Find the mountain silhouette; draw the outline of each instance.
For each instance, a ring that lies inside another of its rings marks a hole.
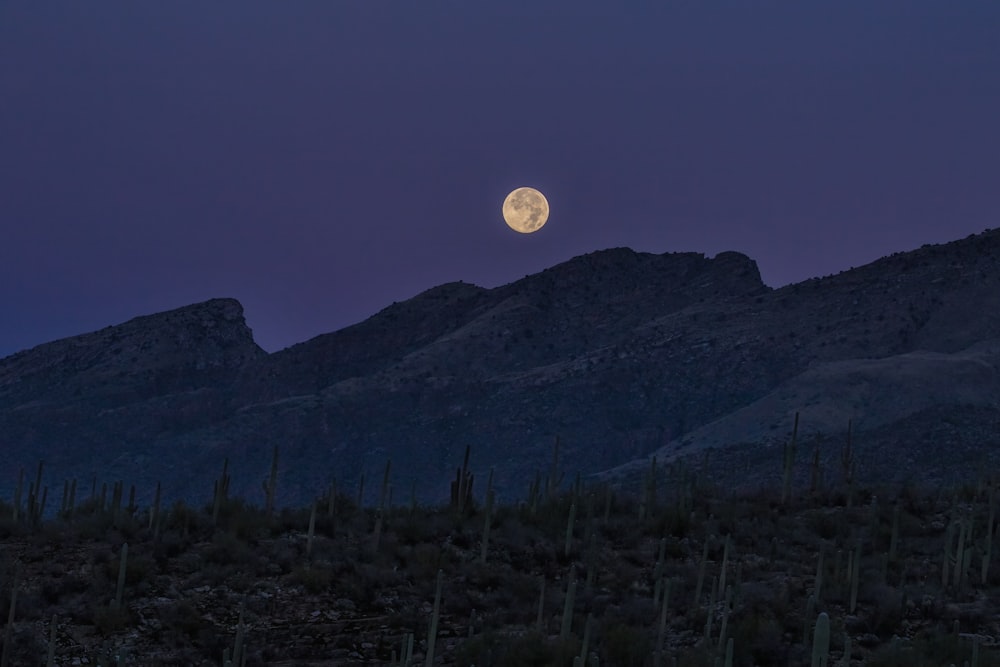
[[[212,484],[228,457],[232,494],[260,504],[274,446],[279,447],[277,504],[305,505],[335,482],[355,493],[364,474],[367,501],[375,500],[386,460],[391,458],[393,502],[443,502],[468,444],[478,492],[491,469],[499,503],[522,500],[536,474],[548,472],[556,437],[566,485],[577,475],[636,486],[654,454],[660,464],[680,460],[701,466],[718,483],[736,487],[772,483],[781,476],[782,447],[799,412],[796,485],[808,483],[810,457],[817,450],[825,479],[834,479],[849,419],[861,477],[934,483],[973,475],[994,463],[1000,430],[1000,229],[953,242],[891,255],[862,267],[772,290],[762,283],[755,261],[737,252],[648,254],[619,247],[583,255],[507,285],[486,289],[461,282],[442,285],[386,308],[365,321],[268,355],[256,345],[236,299],[215,299],[42,345],[0,360],[0,448],[8,465],[0,481],[0,498],[12,498],[21,467],[30,481],[41,459],[51,508],[63,483],[76,478],[78,499],[107,482],[134,484],[140,504],[150,502],[158,481],[165,497],[201,505],[211,500]]]

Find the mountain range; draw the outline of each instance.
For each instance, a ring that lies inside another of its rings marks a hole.
[[[51,511],[67,479],[77,479],[77,502],[105,483],[135,484],[139,504],[150,503],[158,481],[166,498],[202,505],[211,500],[213,482],[228,457],[231,493],[261,504],[274,446],[278,447],[277,504],[304,506],[335,482],[338,488],[355,495],[363,477],[365,502],[376,503],[388,459],[393,503],[444,503],[467,445],[479,497],[491,472],[499,503],[522,500],[536,474],[548,475],[556,440],[564,485],[576,477],[635,488],[655,455],[658,465],[678,462],[720,485],[744,489],[781,482],[783,449],[798,413],[795,486],[810,484],[812,455],[819,457],[822,483],[836,481],[849,421],[858,477],[873,480],[932,484],[967,479],[996,468],[1000,443],[1000,228],[952,242],[889,255],[862,267],[774,289],[763,284],[755,261],[738,252],[649,254],[618,248],[586,254],[493,290],[461,282],[440,285],[381,311],[364,321],[268,355],[255,343],[238,300],[221,298],[135,319],[91,333],[58,340],[0,359],[0,451],[6,464],[0,477],[0,497],[9,503],[23,467],[26,489],[40,459]]]

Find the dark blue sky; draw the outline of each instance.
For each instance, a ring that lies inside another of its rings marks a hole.
[[[892,252],[955,239],[1000,225],[1000,3],[991,1],[701,2],[612,3],[605,0],[469,2],[394,1],[84,2],[74,1],[0,3],[0,355],[147,314],[219,296],[239,298],[259,343],[270,351],[343,327],[440,283],[459,280],[495,287],[585,252],[622,245],[646,252],[740,250],[757,260],[765,283],[777,286],[863,264]],[[544,191],[553,209],[549,224],[532,236],[510,231],[499,214],[504,195],[524,184]]]

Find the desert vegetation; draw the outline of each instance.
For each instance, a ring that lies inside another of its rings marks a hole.
[[[563,478],[556,442],[550,469],[538,472],[525,499],[498,503],[491,479],[474,477],[467,454],[450,485],[450,503],[435,508],[393,499],[391,461],[385,463],[377,506],[361,506],[362,489],[340,489],[334,481],[307,508],[275,508],[275,488],[296,482],[278,471],[278,448],[261,466],[263,481],[260,499],[230,498],[228,461],[220,461],[220,473],[201,508],[156,498],[151,507],[137,508],[134,489],[91,481],[88,495],[73,481],[65,482],[58,512],[45,511],[55,497],[44,484],[44,465],[19,483],[13,501],[0,503],[0,667],[31,665],[257,665],[658,666],[849,665],[926,667],[1000,665],[1000,567],[992,564],[1000,477],[987,472],[952,489],[879,485],[858,475],[846,442],[836,471],[815,471],[808,489],[790,484],[794,466],[818,467],[819,459],[799,460],[794,436],[774,462],[784,481],[777,488],[737,493],[713,485],[711,472],[690,463],[651,464],[637,493]]]

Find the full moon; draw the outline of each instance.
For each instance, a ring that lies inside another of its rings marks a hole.
[[[546,222],[549,214],[549,205],[542,193],[532,187],[520,187],[511,192],[504,200],[502,208],[502,214],[508,226],[515,231],[526,234],[534,232],[541,228]]]

